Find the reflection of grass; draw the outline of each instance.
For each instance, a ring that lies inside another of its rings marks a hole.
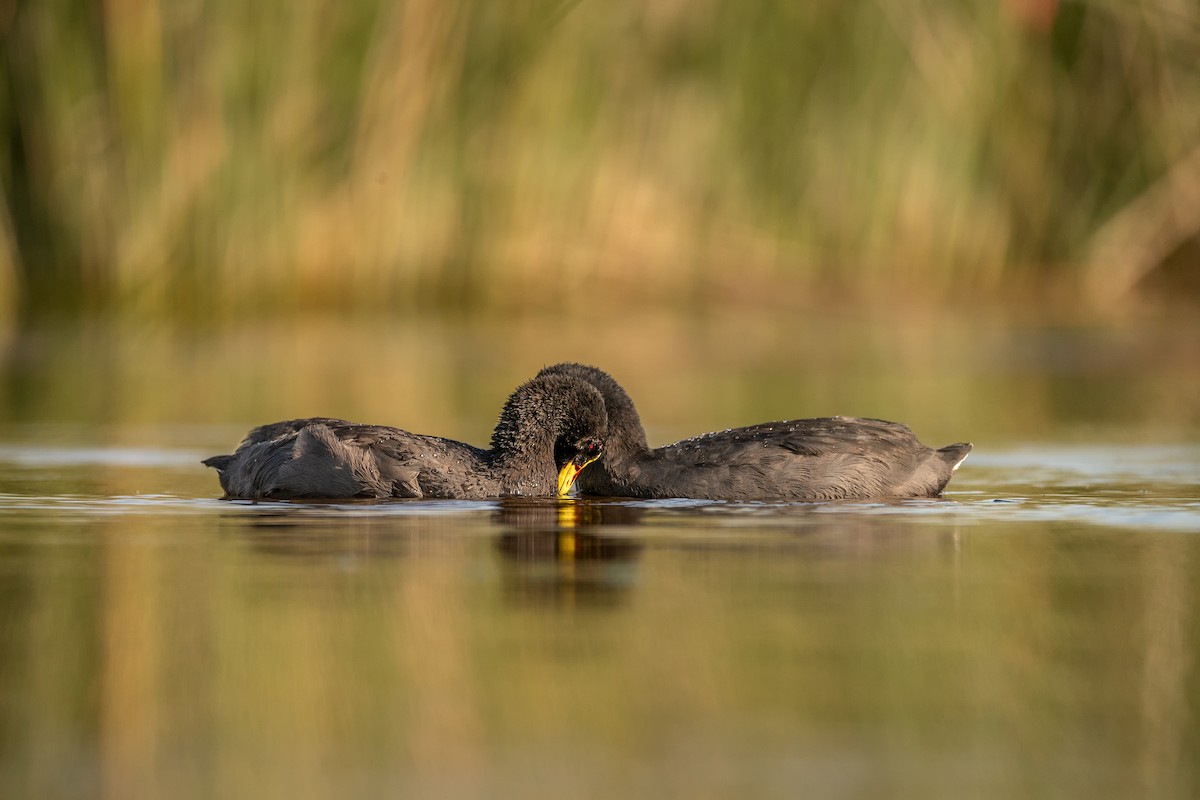
[[[251,521],[230,513],[209,517],[129,516],[79,523],[43,518],[35,530],[8,530],[9,553],[23,568],[0,604],[6,720],[23,734],[0,753],[0,784],[8,796],[60,796],[92,774],[111,796],[325,797],[362,786],[370,796],[696,796],[756,794],[757,787],[880,785],[890,797],[931,797],[970,783],[988,796],[1043,795],[1074,785],[1089,797],[1129,796],[1134,783],[1156,797],[1186,795],[1194,704],[1195,626],[1189,626],[1191,537],[1008,524],[955,526],[840,514],[833,521],[779,517],[758,525],[693,527],[689,518],[660,515],[655,525],[621,529],[621,536],[648,545],[629,565],[621,603],[599,606],[511,603],[502,586],[522,565],[490,552],[497,529],[469,515],[344,522],[339,533],[298,523],[267,548]],[[328,537],[328,553],[311,550],[311,533]],[[402,542],[397,552],[351,546]]]
[[[1092,432],[1103,440],[1180,440],[1200,429],[1197,320],[1171,319],[1138,328],[1026,327],[975,316],[897,321],[856,317],[734,314],[706,316],[629,317],[601,330],[586,322],[527,316],[518,321],[421,319],[335,323],[315,321],[233,328],[200,337],[188,326],[166,332],[153,326],[88,324],[72,331],[36,330],[12,342],[0,370],[0,418],[16,427],[33,423],[85,423],[63,440],[74,445],[103,443],[141,445],[162,444],[164,432],[181,425],[171,441],[181,447],[210,447],[225,453],[251,424],[322,414],[396,426],[484,445],[507,394],[546,364],[569,360],[592,363],[611,372],[633,396],[654,445],[714,430],[769,420],[842,414],[880,417],[905,422],[929,445],[968,439],[985,449],[1007,442],[1059,441]],[[216,423],[226,428],[217,441],[188,435],[188,426]],[[111,423],[154,424],[159,432],[149,436]]]
[[[11,300],[20,285],[34,307],[111,306],[152,315],[358,304],[507,304],[534,292],[550,303],[625,297],[631,287],[695,297],[737,286],[756,293],[773,286],[887,296],[897,291],[947,293],[1075,280],[1076,263],[1119,291],[1196,234],[1195,212],[1161,178],[1185,185],[1193,170],[1200,78],[1193,67],[1200,14],[1190,5],[1069,4],[1040,0],[977,5],[907,2],[795,4],[712,2],[637,4],[538,2],[516,12],[482,3],[417,0],[394,7],[365,0],[302,9],[288,4],[173,4],[147,0],[78,14],[67,3],[26,3],[1,22],[0,128],[11,146],[0,153],[0,297]]]

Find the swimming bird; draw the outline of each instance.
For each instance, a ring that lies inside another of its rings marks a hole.
[[[607,419],[602,396],[589,382],[567,375],[540,375],[522,385],[507,399],[491,438],[491,448],[486,450],[445,438],[416,434],[386,426],[358,424],[331,418],[294,419],[252,429],[233,454],[214,456],[201,462],[216,469],[226,499],[473,498],[567,495],[581,470],[601,455]]]
[[[578,480],[582,494],[647,498],[691,498],[721,500],[771,500],[804,501],[930,497],[939,495],[973,446],[965,442],[933,450],[920,442],[906,425],[874,419],[842,417],[780,421],[711,433],[652,450],[630,395],[609,375],[594,367],[569,363],[544,368],[538,376],[570,376],[588,381],[603,394],[609,423],[603,457]]]

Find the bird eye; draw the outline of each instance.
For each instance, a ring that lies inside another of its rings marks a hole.
[[[598,444],[594,442],[589,442],[586,447],[586,452],[590,455],[594,455],[598,452],[599,448]]]

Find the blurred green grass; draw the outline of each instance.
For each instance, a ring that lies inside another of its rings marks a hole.
[[[1194,287],[1200,228],[1200,7],[1186,0],[1139,3],[1012,0],[996,3],[886,0],[795,4],[701,0],[490,3],[440,0],[308,4],[132,1],[105,4],[12,0],[0,6],[0,305],[33,315],[88,310],[134,316],[215,318],[314,309],[577,307],[602,302],[689,302],[729,296],[835,298],[893,303],[909,298],[1079,296],[1101,304],[1127,299],[1152,278]]]

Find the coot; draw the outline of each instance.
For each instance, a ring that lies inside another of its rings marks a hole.
[[[251,430],[234,454],[210,457],[202,463],[217,470],[226,499],[481,498],[508,496],[550,496],[567,494],[582,469],[600,456],[607,418],[601,394],[589,383],[570,375],[545,374],[522,385],[507,399],[487,450],[445,438],[416,434],[390,427],[358,424],[330,418],[297,419],[261,426]]]
[[[578,487],[583,494],[648,498],[692,498],[722,500],[781,500],[804,501],[930,497],[939,495],[973,446],[965,442],[935,450],[921,444],[906,425],[874,419],[843,417],[780,421],[712,433],[651,450],[632,399],[611,376],[597,368],[579,364],[561,364],[543,369],[538,377],[569,376],[588,381],[603,394],[609,423],[602,459],[579,478]]]

